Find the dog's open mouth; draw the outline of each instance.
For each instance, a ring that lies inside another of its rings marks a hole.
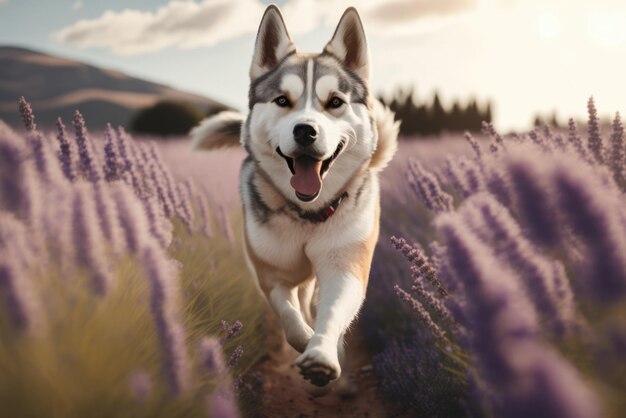
[[[325,160],[320,160],[308,155],[303,155],[296,157],[290,157],[283,154],[278,146],[276,150],[279,155],[285,159],[292,174],[290,185],[294,188],[296,196],[302,201],[309,202],[316,198],[321,190],[322,186],[322,178],[328,170],[335,159],[344,147],[345,142],[341,141],[332,156]]]

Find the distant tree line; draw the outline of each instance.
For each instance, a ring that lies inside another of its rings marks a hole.
[[[533,122],[534,127],[539,127],[548,126],[556,128],[563,128],[564,126],[559,122],[556,111],[554,111],[551,114],[543,115],[539,113],[535,115]]]
[[[166,100],[162,100],[151,106],[141,109],[135,114],[130,122],[130,128],[132,132],[137,133],[155,135],[164,137],[185,135],[205,117],[210,116],[224,110],[229,110],[226,107],[210,106],[203,111],[196,105],[189,103]]]
[[[413,89],[403,90],[399,88],[391,99],[378,98],[396,113],[396,118],[402,121],[400,131],[401,135],[408,136],[437,134],[443,131],[454,132],[480,132],[483,121],[492,122],[492,109],[490,101],[485,105],[479,105],[476,99],[472,98],[464,105],[455,100],[450,108],[445,108],[436,92],[431,101],[418,101]],[[133,132],[153,135],[168,136],[186,135],[202,118],[227,109],[211,107],[203,111],[193,104],[164,100],[138,111],[130,121],[130,128]]]
[[[446,108],[442,105],[439,95],[435,93],[433,99],[429,102],[417,100],[414,89],[405,90],[399,88],[391,99],[378,98],[385,104],[391,108],[396,114],[396,118],[402,121],[399,134],[407,136],[437,134],[443,131],[454,132],[468,131],[473,132],[480,132],[483,121],[492,122],[492,107],[490,102],[483,106],[479,105],[476,99],[472,98],[464,105],[455,100],[450,108]]]

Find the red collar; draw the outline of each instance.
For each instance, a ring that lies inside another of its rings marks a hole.
[[[296,209],[300,218],[315,223],[319,223],[327,221],[331,217],[335,214],[339,206],[344,199],[348,197],[348,193],[344,192],[331,202],[328,206],[317,211],[303,211],[298,207],[296,205]]]

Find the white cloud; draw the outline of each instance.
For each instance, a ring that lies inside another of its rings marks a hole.
[[[127,9],[120,11],[107,11],[95,19],[81,20],[54,33],[55,40],[82,48],[103,48],[122,55],[131,55],[152,52],[168,47],[175,47],[183,49],[206,47],[246,34],[255,33],[266,5],[257,0],[206,0],[199,2],[192,0],[177,0],[160,7],[154,11]],[[405,33],[414,29],[415,25],[428,27],[435,20],[455,14],[471,7],[476,0],[450,0],[443,6],[439,0],[395,0],[391,2],[383,0],[361,0],[358,6],[367,28],[383,34]],[[309,32],[322,24],[334,26],[345,9],[352,4],[352,0],[289,0],[282,9],[290,32],[295,35]],[[82,0],[76,0],[74,8],[82,6]]]
[[[198,3],[194,1],[185,0],[171,2],[153,11],[146,11],[127,9],[117,12],[108,10],[96,19],[81,20],[52,34],[56,40],[83,48],[104,48],[121,55],[129,55],[152,52],[168,47],[177,47],[183,49],[212,46],[219,42],[256,31],[264,7],[258,0],[208,0]]]
[[[477,8],[479,0],[363,0],[359,0],[357,9],[363,20],[368,32],[373,31],[382,36],[405,35],[411,33],[429,31],[448,21],[452,17],[457,16]],[[289,29],[292,34],[306,33],[322,24],[333,26],[337,23],[344,10],[354,4],[354,0],[289,0],[282,9]]]

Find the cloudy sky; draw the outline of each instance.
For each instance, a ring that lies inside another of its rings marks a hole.
[[[373,57],[373,92],[387,94],[400,86],[416,85],[419,98],[428,99],[438,90],[445,104],[456,98],[466,99],[471,95],[483,100],[490,99],[495,103],[495,123],[501,129],[527,129],[535,112],[550,113],[556,108],[560,117],[584,117],[587,97],[593,95],[601,113],[626,112],[626,4],[621,0],[354,0],[275,0],[282,9],[290,31],[300,51],[320,51],[330,36],[343,10],[350,5],[356,6],[363,18]],[[257,0],[49,0],[0,0],[0,44],[25,46],[114,69],[186,90],[201,93],[244,110],[246,105],[248,69],[256,30],[267,1]]]

